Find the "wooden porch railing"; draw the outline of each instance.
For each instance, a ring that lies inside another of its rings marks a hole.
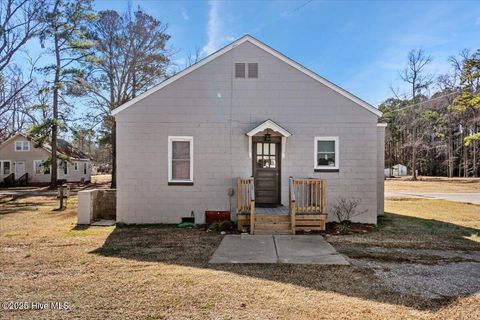
[[[27,186],[28,184],[28,173],[29,172],[25,173],[20,177],[16,180],[16,183],[19,185],[23,185]]]
[[[237,180],[237,213],[250,213],[250,234],[254,234],[255,216],[255,198],[254,177],[245,179],[239,178]]]
[[[289,199],[292,233],[295,234],[296,226],[296,216],[298,213],[305,214],[326,214],[326,183],[324,180],[316,179],[295,179],[290,176],[289,183]]]

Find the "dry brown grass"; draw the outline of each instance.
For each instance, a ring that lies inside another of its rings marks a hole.
[[[0,197],[0,301],[36,301],[40,302],[65,301],[71,305],[71,311],[38,311],[0,312],[0,318],[21,318],[69,319],[73,318],[174,319],[306,319],[339,318],[346,319],[463,318],[479,319],[479,296],[461,297],[454,299],[426,300],[412,294],[401,294],[383,289],[373,270],[359,265],[346,266],[258,265],[209,265],[207,261],[222,238],[218,235],[198,230],[182,230],[166,226],[108,227],[75,228],[75,198],[71,198],[67,211],[53,212],[57,204],[56,199],[43,197],[25,197],[14,200]],[[411,240],[422,227],[409,217],[391,214],[386,217],[377,231],[365,235],[329,238],[341,248],[368,242],[403,246],[400,233]],[[441,234],[417,239],[426,246],[443,239]],[[458,248],[479,250],[478,246],[466,245],[467,239],[451,245]],[[403,228],[397,234],[389,228]]]
[[[479,192],[480,188],[480,179],[461,179],[455,178],[451,179],[445,178],[431,178],[427,179],[421,179],[418,181],[411,181],[403,179],[387,179],[385,182],[385,192],[422,192],[445,193],[458,193]]]

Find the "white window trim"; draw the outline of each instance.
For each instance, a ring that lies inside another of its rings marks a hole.
[[[46,161],[44,160],[34,160],[33,163],[33,173],[36,175],[46,175],[50,174],[51,170],[51,165],[48,167],[50,168],[49,173],[41,172],[42,173],[37,173],[36,170],[36,162],[40,162],[43,163]]]
[[[69,169],[68,161],[65,161],[61,160],[57,166],[57,174],[58,176],[62,175],[64,176],[68,176],[70,172]],[[64,163],[65,163],[66,169],[66,174],[65,172],[65,168],[61,165]]]
[[[17,152],[26,152],[30,151],[30,141],[26,140],[22,140],[20,141],[15,141],[14,147],[14,151]],[[21,150],[17,150],[17,143],[22,143],[22,146]],[[25,150],[23,150],[23,143],[26,142],[27,144],[27,149]]]
[[[193,136],[168,136],[168,182],[176,183],[174,182],[183,183],[181,182],[193,183],[193,163],[194,159],[193,154]],[[181,180],[172,178],[173,173],[172,170],[172,158],[173,154],[172,149],[172,143],[177,141],[186,141],[190,142],[190,177],[187,181],[187,179]]]
[[[10,164],[10,173],[8,175],[12,173],[12,160],[0,160],[0,175],[7,175],[4,172],[4,163],[7,162]]]
[[[315,136],[314,141],[314,169],[331,170],[338,170],[339,168],[339,137],[337,136]],[[323,165],[321,166],[317,165],[318,143],[318,141],[334,141],[335,143],[335,166],[327,166]]]

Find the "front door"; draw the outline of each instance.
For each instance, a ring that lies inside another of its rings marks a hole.
[[[25,175],[25,162],[23,161],[16,161],[15,164],[15,179],[19,179],[24,173]]]
[[[254,163],[253,164],[253,172],[255,184],[255,196],[256,204],[263,206],[275,206],[280,204],[280,153],[281,143],[272,141],[267,142],[265,141],[254,141],[253,146]]]

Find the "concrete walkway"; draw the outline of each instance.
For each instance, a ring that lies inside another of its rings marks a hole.
[[[324,240],[322,236],[316,235],[251,235],[243,234],[241,235],[226,235],[212,257],[209,263],[256,263],[269,264],[276,263],[299,264],[334,265],[349,265],[349,262],[332,247],[329,243]]]
[[[459,202],[475,204],[480,204],[480,193],[436,193],[414,192],[385,192],[385,197],[391,197],[414,198],[440,199]]]

